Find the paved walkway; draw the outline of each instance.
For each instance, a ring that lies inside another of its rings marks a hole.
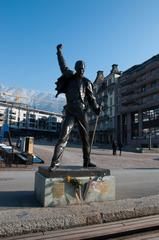
[[[122,152],[122,156],[119,156],[119,155],[118,151],[116,156],[112,155],[112,150],[106,149],[101,149],[93,148],[91,154],[91,158],[92,162],[96,163],[98,167],[100,167],[112,169],[116,169],[135,168],[159,168],[159,153],[144,153]],[[64,152],[62,162],[62,164],[67,165],[82,165],[83,160],[82,159],[82,153],[81,148],[67,147]],[[45,165],[50,165],[54,147],[53,146],[39,145],[35,145],[34,148],[34,152],[38,154],[41,158],[45,160]]]

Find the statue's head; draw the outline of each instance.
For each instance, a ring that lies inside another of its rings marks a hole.
[[[84,75],[85,67],[85,62],[81,60],[78,60],[75,64],[75,68],[77,75],[82,76]]]

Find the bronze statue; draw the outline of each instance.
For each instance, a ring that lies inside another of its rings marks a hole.
[[[93,87],[92,83],[88,79],[84,77],[85,64],[81,59],[75,63],[75,73],[68,68],[65,62],[62,52],[62,44],[57,45],[57,53],[58,61],[62,75],[56,83],[57,96],[61,93],[65,93],[66,97],[67,105],[64,107],[65,111],[65,117],[63,122],[61,131],[60,136],[55,148],[52,160],[50,167],[49,166],[50,171],[54,169],[60,165],[60,160],[69,138],[70,133],[76,123],[77,123],[82,142],[83,158],[84,162],[82,163],[84,168],[92,167],[96,167],[96,165],[90,162],[90,146],[88,128],[87,113],[86,115],[87,109],[87,102],[91,106],[94,111],[98,116],[100,112],[100,108],[93,94]]]

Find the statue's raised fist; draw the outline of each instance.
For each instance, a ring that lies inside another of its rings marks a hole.
[[[57,50],[61,50],[63,46],[62,44],[58,44],[57,46]]]

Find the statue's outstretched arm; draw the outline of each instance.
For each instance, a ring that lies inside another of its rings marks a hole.
[[[60,68],[61,72],[63,73],[69,69],[67,66],[62,53],[62,49],[63,45],[62,44],[58,44],[60,45],[57,45],[57,53],[58,61]]]

